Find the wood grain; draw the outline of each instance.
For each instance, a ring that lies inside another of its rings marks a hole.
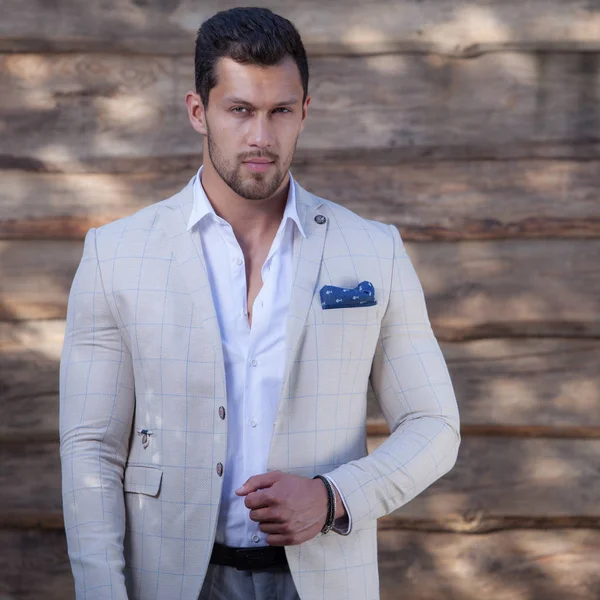
[[[45,531],[0,530],[0,598],[6,600],[75,600],[75,595],[72,575],[67,553],[65,534],[63,530]]]
[[[440,340],[453,341],[487,337],[570,336],[582,337],[599,335],[600,327],[597,317],[600,307],[600,280],[596,277],[600,251],[598,240],[505,240],[507,241],[407,244],[407,250],[423,287],[432,324]]]
[[[59,428],[59,361],[64,338],[65,322],[61,321],[36,321],[20,323],[0,323],[0,417],[0,443],[20,443],[40,441],[57,441]]]
[[[600,451],[600,440],[580,440],[493,438],[472,436],[462,440],[457,463],[451,471],[418,496],[382,521],[383,527],[435,531],[482,532],[508,528],[600,526],[600,509],[595,482],[598,478],[597,456]],[[0,474],[0,483],[3,493],[0,499],[0,527],[60,527],[61,501],[61,485],[58,443],[6,444],[3,450],[3,468]],[[369,446],[370,452],[383,441],[385,437],[370,437]]]
[[[409,54],[362,57],[335,56],[316,58],[312,61],[311,101],[307,124],[298,143],[297,161],[312,164],[345,158],[368,164],[397,164],[403,160],[425,159],[598,157],[600,133],[600,55],[580,53],[494,53],[470,60]],[[193,86],[193,57],[129,56],[110,54],[9,54],[0,57],[0,115],[4,118],[1,168],[21,168],[33,171],[170,172],[196,165],[202,138],[190,127],[184,102],[185,93]]]
[[[507,600],[595,600],[600,595],[600,577],[597,567],[600,556],[600,533],[596,530],[562,530],[552,531],[506,531],[476,535],[386,531],[379,531],[378,538],[381,600],[396,600],[401,597],[413,600],[478,600],[484,599]]]
[[[351,0],[324,3],[312,0],[296,3],[290,0],[280,0],[274,10],[293,21],[300,30],[309,53],[363,53],[389,51],[421,52],[430,51],[466,56],[502,49],[573,49],[598,50],[600,29],[596,4],[579,0],[556,1],[532,0],[485,1],[433,0],[408,1],[378,0],[367,3]],[[56,0],[50,4],[41,0],[30,1],[26,7],[20,0],[3,0],[3,14],[8,15],[0,24],[0,51],[89,51],[104,52],[108,46],[122,52],[147,54],[158,51],[166,54],[193,53],[195,33],[200,24],[219,10],[242,5],[255,6],[251,0],[209,0],[199,3],[188,0],[153,0],[141,2],[110,0],[83,10],[76,0]]]
[[[461,430],[464,434],[488,433],[492,435],[560,437],[600,437],[600,414],[595,408],[600,401],[600,374],[597,367],[600,341],[591,339],[534,339],[492,339],[455,343],[442,341],[441,348],[449,368],[461,414]],[[58,372],[65,325],[63,320],[0,323],[0,394],[3,400],[0,404],[0,441],[8,443],[58,441]],[[389,430],[377,401],[370,390],[368,408],[369,431],[373,434],[388,434]]]
[[[600,412],[594,409],[600,402],[600,374],[597,367],[600,345],[599,340],[555,339],[504,339],[479,340],[457,343],[440,343],[450,373],[461,415],[461,428],[494,426],[499,430],[510,431],[529,428],[533,431],[537,428],[556,429],[559,435],[565,428],[592,429],[597,431],[600,426]],[[384,418],[379,406],[371,393],[368,411],[368,418],[375,423]]]
[[[430,318],[439,340],[453,341],[491,337],[564,336],[591,337],[600,335],[600,280],[596,275],[600,257],[600,240],[520,240],[413,243],[407,242],[406,247],[424,289]],[[0,320],[56,319],[65,317],[67,297],[73,277],[82,255],[82,241],[20,241],[0,241]]]
[[[592,457],[600,448],[600,440],[576,440],[497,438],[483,436],[463,438],[457,462],[451,471],[414,499],[387,517],[383,526],[440,531],[457,531],[477,533],[513,528],[600,526],[600,507],[593,507],[595,494],[590,488],[590,478],[594,478],[598,469]],[[386,437],[374,437],[369,438],[369,452],[373,451]]]
[[[36,241],[32,242],[22,241],[0,242],[0,320],[6,321],[28,319],[41,319],[64,318],[66,314],[66,303],[75,272],[82,256],[83,246],[81,242]]]
[[[312,192],[346,206],[364,217],[397,225],[406,241],[448,241],[515,238],[547,238],[600,237],[599,161],[458,161],[418,162],[368,166],[346,162],[336,164],[294,165],[291,170],[299,183]],[[87,230],[132,213],[143,207],[168,197],[180,190],[196,172],[196,167],[175,173],[113,174],[49,174],[12,170],[4,171],[0,180],[0,199],[5,210],[0,215],[0,239],[83,239]]]

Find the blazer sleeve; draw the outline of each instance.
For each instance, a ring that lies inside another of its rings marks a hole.
[[[388,514],[407,503],[451,469],[455,464],[461,439],[458,407],[453,387],[444,357],[430,325],[422,286],[396,227],[390,225],[394,242],[394,251],[390,297],[383,319],[370,374],[371,384],[391,431],[390,436],[369,455],[347,463],[328,473],[343,493],[352,519],[352,528],[360,528],[365,522]]]
[[[63,509],[68,551],[75,583],[76,597],[88,600],[127,600],[124,576],[124,555],[125,511],[122,481],[134,411],[134,380],[131,355],[125,344],[106,300],[96,247],[96,231],[93,227],[86,234],[82,257],[74,278],[68,300],[65,337],[60,360],[60,378],[59,387],[60,405],[59,418]]]

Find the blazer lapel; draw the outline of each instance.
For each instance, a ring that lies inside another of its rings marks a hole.
[[[321,265],[326,234],[330,218],[314,220],[316,216],[322,214],[329,214],[324,209],[322,200],[306,191],[296,183],[297,209],[306,235],[305,239],[299,232],[295,232],[293,251],[293,279],[289,309],[286,326],[285,350],[286,354],[282,390],[282,396],[279,403],[278,421],[282,411],[286,411],[285,391],[306,322],[309,310],[315,293],[315,289]]]
[[[220,330],[200,237],[195,229],[187,230],[187,225],[193,206],[193,178],[184,189],[164,203],[166,209],[163,215],[166,234],[177,266],[179,270],[184,287],[192,299],[197,317],[210,335],[215,345],[221,348],[221,339]],[[222,357],[222,349],[216,355]]]

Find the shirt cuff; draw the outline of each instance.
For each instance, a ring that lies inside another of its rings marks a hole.
[[[324,475],[324,476],[338,492],[342,501],[342,503],[346,511],[346,515],[342,517],[336,519],[331,530],[341,535],[347,535],[350,533],[352,526],[352,521],[350,513],[349,513],[347,504],[341,491],[333,479],[329,475]]]

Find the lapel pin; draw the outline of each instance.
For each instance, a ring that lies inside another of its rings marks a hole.
[[[149,442],[148,436],[149,436],[153,435],[153,431],[145,429],[137,429],[137,434],[142,436],[142,444],[144,448],[148,448]]]
[[[319,224],[324,224],[326,221],[326,217],[323,215],[319,214],[314,217],[314,221]]]

